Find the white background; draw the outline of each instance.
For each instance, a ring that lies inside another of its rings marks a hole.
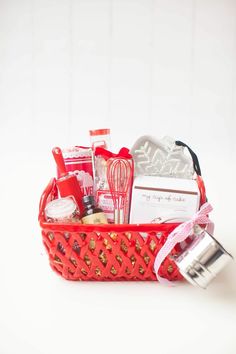
[[[216,279],[206,292],[184,283],[176,288],[167,288],[155,283],[95,283],[67,282],[51,272],[42,244],[37,218],[37,211],[40,194],[55,171],[51,150],[52,146],[89,145],[88,129],[111,127],[114,151],[124,145],[130,147],[140,135],[149,134],[159,137],[170,135],[187,143],[198,153],[210,201],[215,208],[211,216],[216,223],[215,237],[236,257],[235,207],[236,101],[236,0],[0,0],[0,150],[1,166],[0,323],[0,354],[99,353],[194,353],[236,354],[235,322],[236,318],[236,301],[235,266],[233,262]]]

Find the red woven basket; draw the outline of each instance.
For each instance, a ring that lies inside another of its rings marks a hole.
[[[158,252],[163,245],[170,232],[176,228],[179,224],[175,223],[161,224],[142,224],[138,225],[134,224],[118,225],[111,224],[103,225],[85,225],[77,223],[49,223],[45,221],[44,210],[47,203],[52,200],[58,197],[55,179],[52,179],[44,191],[41,197],[39,209],[39,222],[42,229],[43,242],[49,256],[50,265],[52,269],[68,280],[95,280],[99,281],[112,280],[156,280],[156,276],[153,269],[154,261]],[[178,255],[181,249],[178,244],[172,251],[170,256],[165,259],[159,270],[159,275],[169,280],[181,280],[182,278],[171,256]],[[202,179],[199,185],[202,202],[205,200],[205,191]]]

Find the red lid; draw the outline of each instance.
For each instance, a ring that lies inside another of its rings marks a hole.
[[[102,135],[106,135],[110,134],[110,129],[98,129],[96,130],[90,130],[89,132],[91,137],[92,136]]]

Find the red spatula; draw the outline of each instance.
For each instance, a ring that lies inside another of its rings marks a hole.
[[[52,151],[54,158],[61,176],[56,182],[58,188],[61,196],[62,197],[73,196],[79,208],[81,213],[83,209],[82,199],[83,195],[78,181],[75,175],[72,175],[67,172],[66,169],[61,149],[59,147],[55,147]]]

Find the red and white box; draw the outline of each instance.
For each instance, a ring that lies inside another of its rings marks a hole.
[[[88,147],[76,146],[69,148],[65,149],[62,151],[65,164],[67,172],[76,176],[79,182],[83,195],[94,195],[94,188],[93,165],[93,160],[92,149]],[[58,170],[58,178],[61,176]]]

